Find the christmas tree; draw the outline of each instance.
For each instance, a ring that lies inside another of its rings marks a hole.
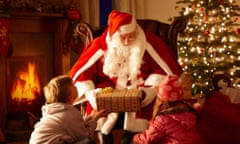
[[[176,10],[179,10],[180,16],[186,18],[188,22],[185,30],[179,35],[178,42],[178,47],[179,61],[184,71],[188,72],[192,74],[193,81],[192,88],[193,95],[199,94],[203,94],[212,89],[211,78],[212,74],[218,72],[223,72],[229,75],[235,85],[240,78],[240,6],[236,4],[235,0],[178,0]],[[181,9],[181,3],[183,7]]]

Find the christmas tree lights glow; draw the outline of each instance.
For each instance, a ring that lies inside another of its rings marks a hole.
[[[178,48],[179,62],[182,67],[184,71],[192,73],[193,78],[193,82],[192,86],[193,90],[193,95],[202,94],[208,91],[212,88],[211,79],[212,74],[216,72],[222,72],[226,73],[231,76],[231,80],[235,83],[239,83],[240,75],[240,6],[236,4],[235,0],[178,0],[177,5],[184,4],[183,8],[179,9],[179,6],[176,7],[176,10],[179,10],[181,16],[187,19],[188,21],[186,28],[179,36],[178,41]]]

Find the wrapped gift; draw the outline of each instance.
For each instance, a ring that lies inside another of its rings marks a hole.
[[[96,95],[97,110],[98,109],[105,109],[109,111],[110,112],[133,112],[140,111],[141,105],[142,91],[138,89],[123,89],[119,90],[115,89],[103,89],[103,90],[98,92]]]

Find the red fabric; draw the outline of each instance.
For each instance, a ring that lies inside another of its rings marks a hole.
[[[201,110],[200,115],[200,119],[198,127],[199,133],[200,133],[205,144],[227,144],[225,143],[234,144],[239,144],[240,142],[240,104],[232,104],[228,96],[224,95],[220,92],[216,91],[212,93],[210,97],[206,98],[205,102]]]
[[[6,140],[3,132],[1,128],[0,129],[0,142],[5,142],[5,140]]]
[[[177,59],[174,55],[172,51],[168,47],[163,40],[153,34],[149,32],[145,32],[148,41],[165,62],[167,62],[167,63],[174,74],[179,75],[183,72],[180,66],[177,61]],[[115,87],[116,81],[116,79],[112,79],[107,76],[103,73],[103,62],[100,58],[97,62],[92,65],[92,66],[82,73],[80,75],[77,79],[77,81],[81,81],[92,80],[94,83],[96,88],[102,88],[110,86],[111,87]],[[107,30],[101,36],[95,39],[89,44],[76,63],[72,68],[69,73],[69,74],[72,78],[76,72],[81,68],[82,68],[95,52],[99,49],[106,50],[106,44],[105,42]],[[143,63],[141,66],[141,73],[138,77],[145,80],[150,74],[166,74],[164,70],[159,66],[147,52],[145,52],[143,59]],[[152,114],[152,105],[148,106],[143,108],[148,110],[145,110],[147,111],[141,110],[143,114],[139,113],[137,113],[137,117],[141,117],[143,118],[150,119]],[[89,104],[87,108],[87,114],[89,114],[92,109]]]
[[[182,72],[182,69],[178,63],[177,61],[177,57],[175,56],[173,52],[167,45],[164,41],[155,35],[147,31],[145,31],[146,36],[147,40],[152,46],[155,50],[161,57],[170,67],[174,74],[179,75],[179,77]],[[84,65],[85,65],[92,56],[97,50],[101,49],[105,51],[107,49],[105,41],[108,28],[101,36],[97,38],[90,42],[90,43],[84,50],[77,61],[74,65],[69,72],[69,76],[73,77],[74,74]],[[164,74],[165,74],[164,70],[155,65],[158,65],[155,63],[154,65],[156,66],[155,73]],[[143,61],[148,62],[147,59],[149,59],[150,55],[148,55],[144,57],[145,60]],[[152,58],[150,62],[149,60],[149,64],[151,64]],[[145,76],[146,77],[149,75]]]
[[[184,98],[183,95],[183,91],[179,82],[179,80],[178,76],[176,76],[168,75],[160,85],[159,85],[157,94],[160,99],[164,101],[173,101],[182,100]]]
[[[110,38],[119,28],[120,27],[124,25],[130,24],[132,20],[132,15],[128,13],[121,12],[114,10],[109,14],[109,25],[108,23]]]
[[[172,49],[165,43],[163,39],[161,39],[157,36],[148,31],[145,31],[146,36],[147,40],[152,46],[160,56],[168,65],[173,72],[175,74],[179,76],[182,72],[182,68],[181,67],[178,63],[178,59],[175,54],[174,54]],[[165,74],[166,73],[162,70],[163,71],[157,71],[161,74]]]
[[[10,19],[0,19],[0,54],[4,56],[8,56],[9,55],[10,47],[11,43],[9,37],[8,38],[9,34],[10,24]]]
[[[103,42],[105,42],[104,38],[106,37],[99,37],[101,38],[97,38],[89,43],[82,53],[77,61],[74,65],[69,72],[69,76],[73,77],[73,76],[79,69],[80,68],[87,63],[87,62],[97,50],[101,48],[105,48],[106,50],[106,44]]]

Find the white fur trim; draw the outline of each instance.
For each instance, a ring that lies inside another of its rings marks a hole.
[[[110,113],[109,115],[108,113],[107,119],[102,128],[101,129],[101,133],[105,134],[109,134],[112,129],[114,126],[116,122],[118,117],[118,113]]]
[[[73,81],[75,81],[82,72],[83,72],[95,63],[104,53],[105,52],[101,49],[100,49],[96,51],[93,55],[82,68],[77,71],[73,77]]]
[[[119,89],[126,88],[128,79],[127,76],[121,76],[123,77],[118,77],[116,85],[116,88]]]
[[[154,74],[150,74],[146,80],[145,81],[144,85],[147,86],[153,86],[157,87],[163,80],[166,76],[167,75]]]
[[[87,81],[77,82],[75,84],[76,87],[78,92],[78,96],[75,100],[73,104],[74,105],[80,104],[81,103],[87,101],[87,100],[84,95],[86,92],[90,90],[95,88],[95,86],[93,82],[94,81],[88,80]]]
[[[148,42],[146,48],[146,49],[151,56],[160,67],[168,74],[173,74],[172,70],[169,68],[167,64],[158,54],[152,47]]]
[[[102,117],[98,119],[97,122],[96,131],[101,131],[101,129],[106,121],[107,119],[107,117]]]
[[[101,132],[102,133],[106,135],[110,133],[116,122],[118,117],[118,113],[109,113],[107,117],[101,118],[97,121],[97,126],[96,130],[100,130]]]
[[[96,88],[98,89],[94,89],[86,92],[85,95],[86,98],[89,102],[93,108],[93,109],[97,109],[96,98],[97,91],[98,92],[102,89],[100,88]]]
[[[134,132],[142,132],[148,128],[148,122],[149,124],[148,120],[144,119],[139,119],[141,118],[136,119],[136,112],[125,112],[124,130],[128,130]]]
[[[156,93],[156,89],[153,87],[142,87],[141,90],[143,90],[145,93],[145,97],[141,104],[142,104],[141,107],[144,107],[148,105],[152,102],[153,102],[154,99],[155,101]]]
[[[131,22],[131,23],[126,25],[120,26],[117,32],[120,34],[124,34],[133,32],[136,28],[137,24],[136,20],[133,16]]]

